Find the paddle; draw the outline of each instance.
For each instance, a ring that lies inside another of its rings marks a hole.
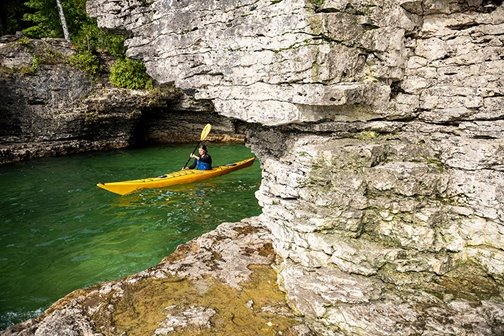
[[[206,124],[201,133],[200,140],[192,152],[191,156],[193,153],[194,155],[194,153],[201,143],[201,142],[205,140],[211,129],[211,124]],[[190,156],[183,168],[184,169],[185,169],[191,158]]]

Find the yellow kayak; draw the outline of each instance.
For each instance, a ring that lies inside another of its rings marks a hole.
[[[182,170],[167,174],[162,176],[149,178],[118,182],[102,183],[98,183],[97,186],[108,191],[121,195],[125,195],[142,189],[159,188],[175,185],[191,183],[230,173],[234,171],[248,167],[252,165],[255,159],[256,158],[250,158],[238,162],[222,166],[217,166],[210,170],[193,170],[195,169]]]

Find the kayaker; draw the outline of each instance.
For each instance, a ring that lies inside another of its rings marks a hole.
[[[194,159],[195,159],[192,165],[186,168],[187,169],[207,170],[211,170],[212,168],[212,159],[210,155],[208,153],[207,148],[205,145],[201,145],[198,150],[199,155],[195,155],[191,153],[190,157]]]

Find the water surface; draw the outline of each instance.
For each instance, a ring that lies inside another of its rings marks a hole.
[[[0,167],[0,330],[40,313],[52,303],[73,290],[138,272],[158,263],[162,258],[174,250],[176,246],[213,229],[224,221],[238,221],[243,218],[257,215],[261,212],[254,195],[260,184],[260,170],[258,161],[251,167],[226,175],[195,184],[148,190],[124,196],[119,196],[97,188],[96,183],[156,176],[181,168],[194,147],[190,145],[181,145],[77,155],[68,157],[42,159]],[[210,145],[209,150],[216,165],[238,161],[252,156],[249,149],[241,145]]]

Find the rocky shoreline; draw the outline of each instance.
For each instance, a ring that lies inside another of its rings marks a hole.
[[[141,272],[116,281],[102,283],[90,288],[77,290],[56,302],[40,316],[9,328],[0,333],[1,336],[70,335],[136,335],[140,336],[151,335],[262,335],[309,336],[315,334],[287,304],[284,294],[278,286],[273,266],[276,256],[273,250],[270,233],[260,223],[258,217],[246,219],[238,223],[223,223],[213,231],[178,247],[176,251],[161,261],[158,265]]]
[[[290,304],[318,335],[367,335],[495,336],[504,334],[504,42],[504,6],[502,0],[335,0],[317,1],[221,0],[216,2],[88,0],[87,9],[101,27],[129,32],[127,56],[143,60],[148,73],[160,84],[173,85],[180,92],[203,104],[189,108],[183,103],[172,103],[192,113],[189,117],[176,108],[169,109],[187,120],[214,115],[232,118],[235,129],[244,129],[248,144],[261,163],[262,182],[256,195],[262,208],[261,224],[268,228],[275,253],[278,281]],[[99,136],[128,142],[132,133],[128,108],[110,120],[114,127]],[[46,139],[38,127],[27,127],[29,138],[20,143]],[[102,124],[82,123],[82,133],[102,129]],[[36,118],[5,123],[22,129]],[[152,138],[161,141],[170,135],[159,127]],[[116,315],[118,324],[131,322],[133,314]],[[215,312],[197,304],[194,309],[209,317]],[[213,269],[208,264],[203,268],[222,275],[220,266]],[[105,307],[91,301],[91,306],[105,313]],[[7,139],[16,128],[7,129],[2,138]],[[157,125],[157,117],[141,125]],[[40,100],[31,100],[34,112]],[[165,321],[159,318],[153,332]],[[154,105],[151,116],[161,111]],[[56,121],[49,129],[60,130]],[[212,263],[222,257],[220,249]],[[172,120],[169,112],[161,119]]]

